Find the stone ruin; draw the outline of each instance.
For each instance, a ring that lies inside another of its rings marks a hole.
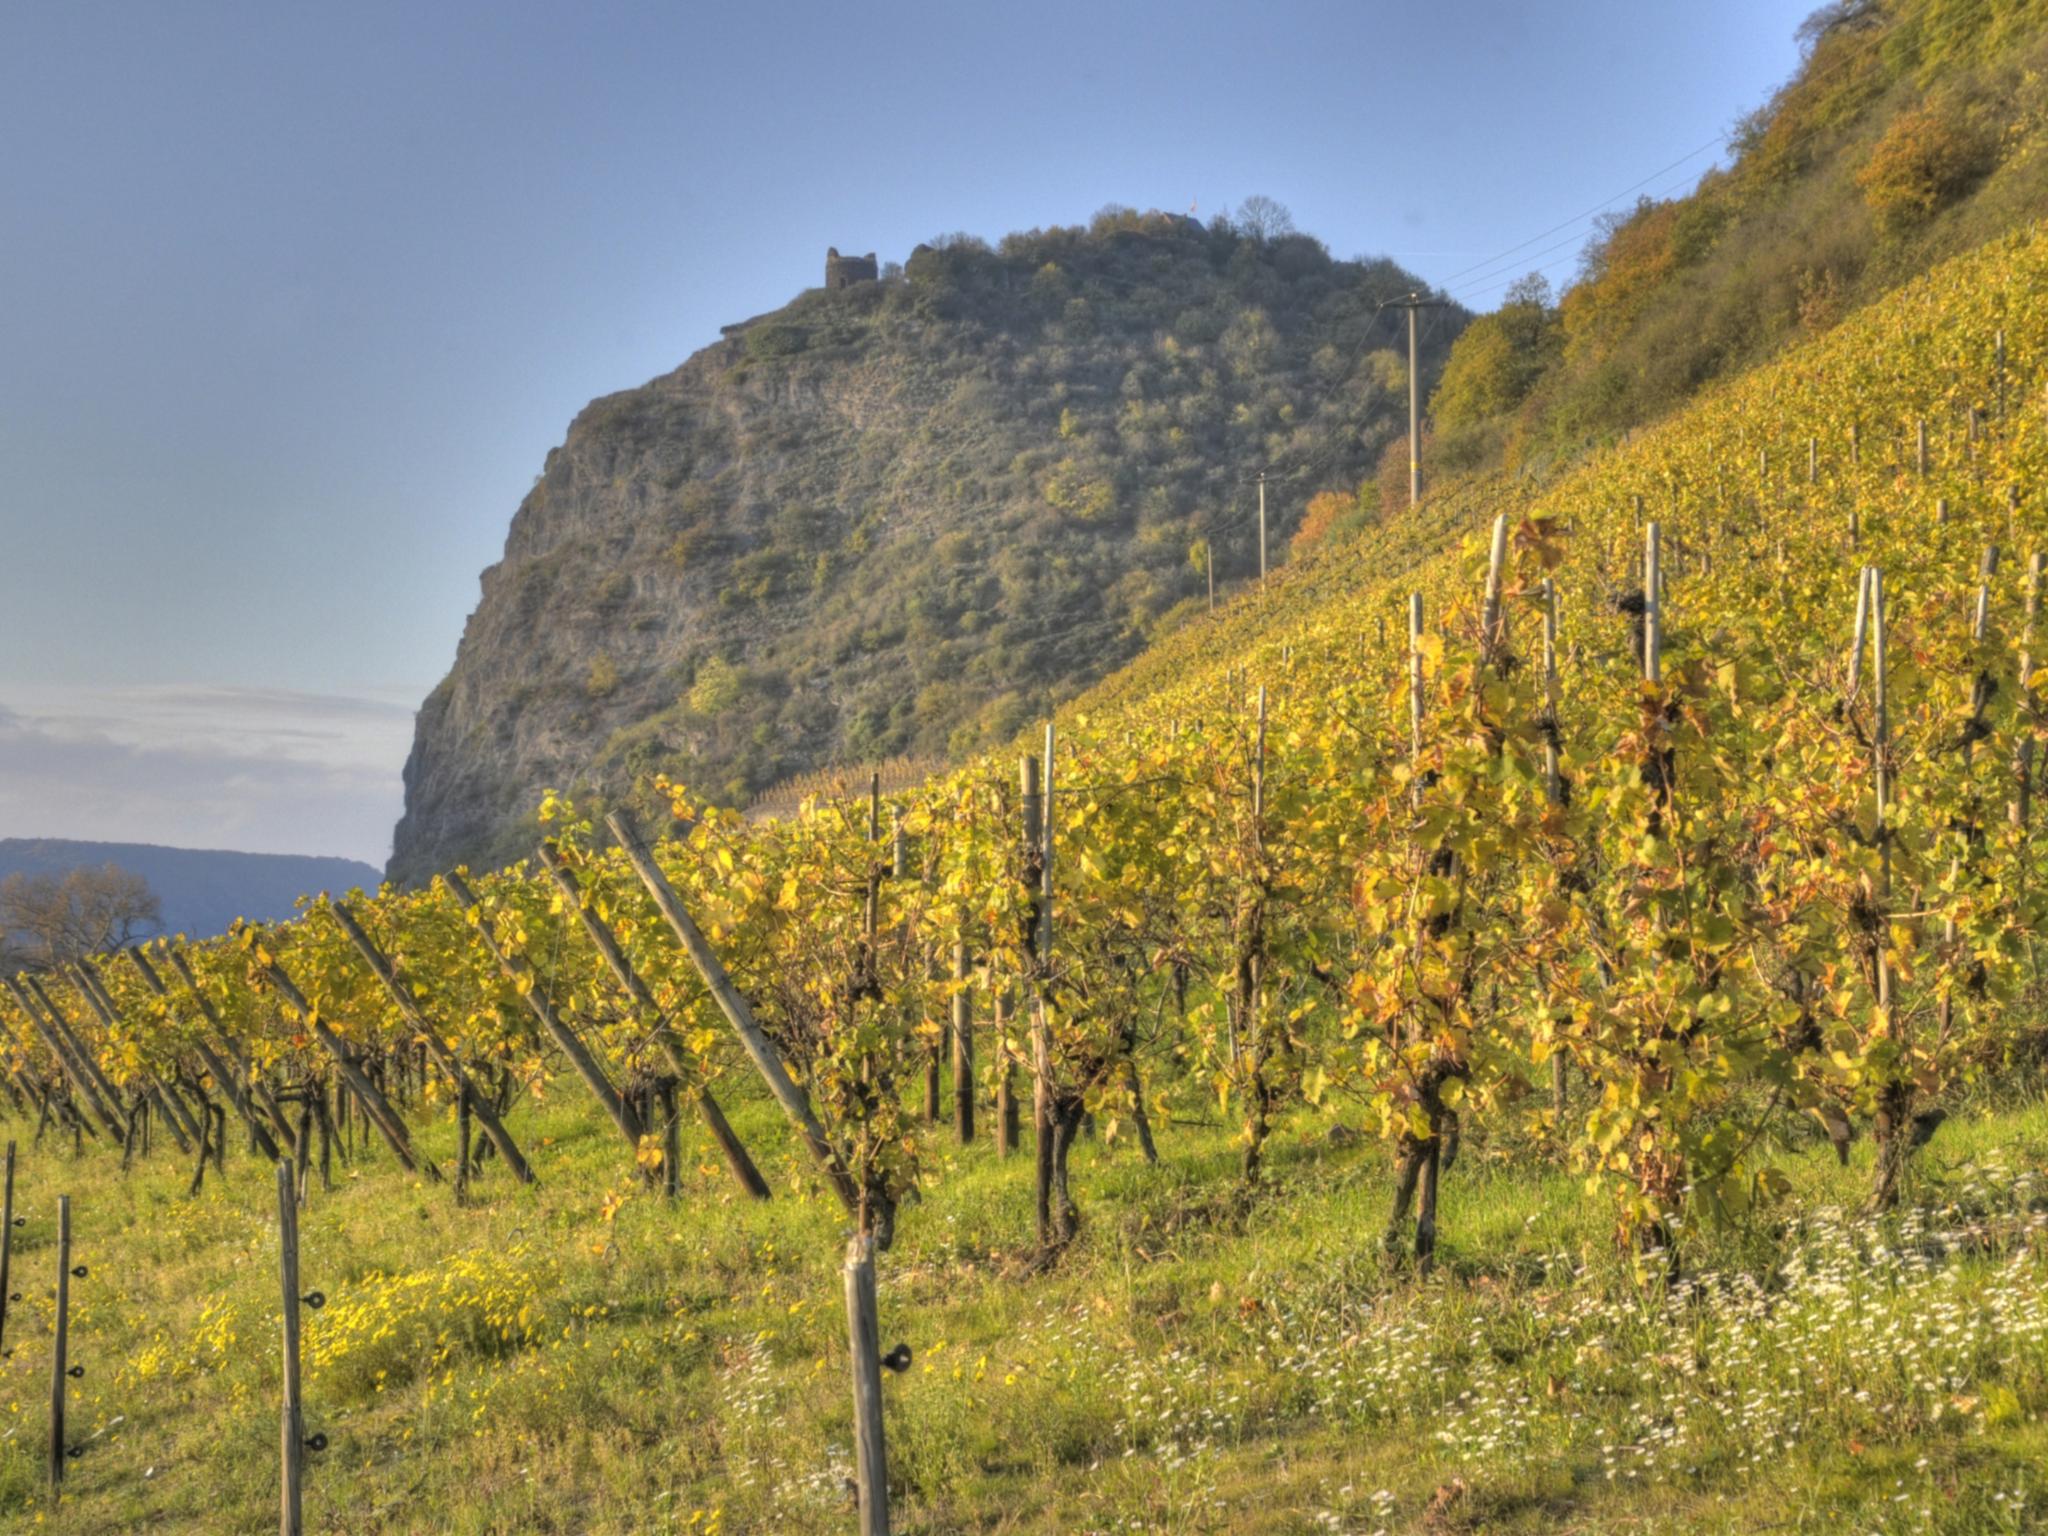
[[[871,252],[864,256],[843,256],[834,248],[828,247],[824,287],[829,290],[839,290],[849,288],[858,282],[878,280],[879,272],[876,254]]]

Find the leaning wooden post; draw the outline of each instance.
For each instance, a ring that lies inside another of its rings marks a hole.
[[[118,1113],[104,1102],[83,1066],[73,1058],[62,1036],[53,1029],[20,978],[10,975],[0,978],[57,1063],[61,1075],[69,1082],[86,1105],[117,1140],[125,1134],[125,1123]],[[28,978],[29,985],[33,987],[33,978]]]
[[[748,1005],[657,864],[632,822],[622,811],[607,817],[607,824],[671,930],[690,957],[711,996],[739,1038],[751,1061],[849,1213],[858,1213],[864,1205],[852,1179],[830,1143],[804,1091],[790,1077],[779,1052],[760,1027]]]
[[[623,989],[653,1025],[657,1042],[678,1080],[689,1081],[697,1075],[665,1019],[665,1014],[601,915],[584,898],[582,888],[556,849],[543,841],[537,855]],[[700,1081],[692,1093],[698,1112],[719,1147],[730,1173],[746,1194],[757,1200],[769,1200],[772,1192],[745,1147],[731,1127],[709,1086]]]
[[[48,1481],[51,1504],[59,1503],[67,1455],[65,1426],[68,1338],[68,1299],[71,1274],[70,1196],[64,1195],[58,1199],[58,1233],[48,1452]]]
[[[201,989],[195,974],[181,952],[170,948],[166,957],[191,994],[202,1019],[210,1028],[237,1080],[246,1085],[250,1096],[263,1110],[285,1151],[296,1151],[291,1123],[267,1082],[251,1070],[250,1063],[226,1031],[212,1002]],[[137,947],[130,952],[160,995],[168,995]],[[265,1156],[274,1157],[278,1153],[271,1149]]]
[[[499,943],[494,923],[481,907],[463,876],[453,870],[441,877],[462,908],[475,918],[474,926],[484,945],[508,980],[512,980],[532,1013],[569,1060],[594,1097],[606,1111],[629,1146],[637,1150],[645,1128],[631,1102],[621,1094],[579,1036],[558,1014],[543,992],[529,964]]]
[[[257,1148],[265,1158],[275,1160],[279,1150],[268,1129],[259,1121],[245,1081],[232,1069],[202,1036],[194,1039],[194,1048],[201,1061],[244,1121]],[[164,982],[138,945],[125,951],[154,996],[168,1003],[169,995]]]
[[[280,1450],[282,1473],[279,1536],[303,1536],[302,1487],[305,1436],[300,1390],[299,1258],[297,1224],[297,1203],[292,1162],[280,1159],[275,1167],[280,1235],[280,1272],[282,1315]]]
[[[299,1015],[338,1066],[345,1080],[395,1156],[408,1171],[423,1172],[436,1183],[442,1176],[437,1164],[415,1157],[403,1119],[350,1054],[341,1038],[334,1033],[275,957],[257,957],[257,969]],[[302,1161],[311,1153],[307,1118],[302,1114],[295,1144]]]
[[[966,1146],[974,1140],[973,1053],[971,993],[968,985],[971,973],[968,948],[964,940],[955,944],[952,959],[953,994],[951,1000],[951,1054],[956,1133],[959,1143]]]
[[[102,1097],[110,1104],[119,1106],[119,1094],[99,1065],[94,1055],[71,1025],[67,1017],[45,990],[37,977],[30,975],[27,979],[28,988],[42,1001],[54,1027],[65,1040]],[[121,1133],[115,1128],[116,1136]]]
[[[4,1172],[4,1193],[0,1193],[0,1359],[5,1357],[4,1339],[9,1293],[11,1258],[11,1241],[15,1220],[13,1212],[16,1157],[16,1143],[10,1139],[6,1146]]]
[[[856,1470],[860,1536],[889,1536],[888,1498],[875,1263],[876,1244],[873,1236],[860,1232],[849,1240],[843,1273],[849,1334],[850,1362],[855,1412]]]
[[[466,1130],[468,1119],[473,1114],[518,1181],[529,1185],[537,1180],[517,1145],[486,1098],[474,1091],[462,1062],[427,1019],[414,994],[344,901],[334,899],[326,907],[398,1007],[400,1012],[455,1085]],[[323,1162],[326,1142],[323,1136]]]

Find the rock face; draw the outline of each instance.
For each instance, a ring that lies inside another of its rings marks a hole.
[[[415,882],[457,862],[485,863],[530,853],[542,790],[615,797],[659,770],[729,804],[817,765],[968,750],[1007,737],[1052,701],[1100,675],[1199,604],[1205,580],[1189,546],[1208,538],[1222,584],[1256,572],[1255,473],[1268,469],[1274,551],[1314,491],[1355,485],[1404,424],[1405,374],[1379,300],[1416,285],[1388,262],[1338,262],[1305,236],[1266,241],[1171,216],[1115,213],[1094,225],[920,250],[904,275],[805,293],[783,310],[735,326],[672,373],[586,407],[514,516],[502,560],[486,572],[453,669],[420,708],[390,876]],[[1444,324],[1424,362],[1431,373],[1458,327]]]

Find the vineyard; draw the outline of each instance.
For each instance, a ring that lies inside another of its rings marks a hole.
[[[665,836],[551,796],[531,861],[410,890],[309,900],[299,920],[9,979],[0,1015],[21,1181],[0,1347],[0,1507],[23,1519],[45,1501],[43,1378],[62,1309],[43,1289],[60,1191],[88,1271],[69,1291],[73,1437],[57,1529],[262,1529],[274,1504],[280,1391],[323,1437],[304,1469],[309,1530],[889,1530],[964,1530],[1560,1529],[1609,1516],[1678,1529],[1838,1529],[2033,1529],[2048,1396],[2048,1124],[2034,1107],[2048,1036],[2037,972],[2048,868],[2037,842],[2048,468],[2048,233],[2030,232],[1945,266],[1799,350],[1540,487],[1499,475],[1462,485],[1174,634],[1018,748],[892,792],[821,791],[791,814],[751,820],[671,784]],[[279,1381],[276,1162],[301,1200],[305,1384]]]

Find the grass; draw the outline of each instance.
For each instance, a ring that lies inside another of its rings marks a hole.
[[[2016,1531],[2043,1528],[2048,1501],[2048,1110],[2035,1103],[1984,1107],[1949,1122],[1920,1160],[1912,1209],[1880,1227],[1849,1217],[1866,1170],[1788,1151],[1795,1195],[1742,1229],[1696,1235],[1681,1283],[1644,1285],[1610,1245],[1605,1211],[1533,1143],[1474,1139],[1445,1182],[1443,1263],[1424,1283],[1377,1252],[1390,1178],[1384,1153],[1304,1114],[1281,1135],[1268,1192],[1240,1201],[1227,1139],[1203,1126],[1162,1127],[1163,1163],[1148,1168],[1125,1141],[1076,1149],[1085,1234],[1057,1269],[1027,1274],[1030,1159],[998,1160],[987,1143],[943,1152],[883,1266],[883,1343],[909,1342],[915,1363],[886,1386],[898,1529],[911,1532]],[[704,1144],[675,1208],[636,1190],[598,1117],[559,1101],[514,1116],[545,1183],[526,1191],[489,1172],[470,1210],[369,1154],[302,1214],[304,1282],[330,1299],[307,1323],[307,1423],[331,1439],[308,1478],[308,1529],[336,1533],[631,1533],[849,1530],[850,1427],[835,1210],[802,1182],[759,1104],[739,1119],[782,1183],[771,1205],[736,1203]],[[8,1359],[0,1363],[0,1526],[84,1532],[258,1532],[274,1526],[277,1375],[274,1185],[268,1168],[243,1156],[188,1201],[185,1170],[160,1154],[125,1178],[104,1150],[77,1160],[53,1138],[22,1151]],[[74,1258],[91,1270],[72,1290],[73,1438],[84,1443],[54,1517],[42,1499],[55,1200],[73,1195]],[[447,1127],[422,1138],[447,1160]]]

